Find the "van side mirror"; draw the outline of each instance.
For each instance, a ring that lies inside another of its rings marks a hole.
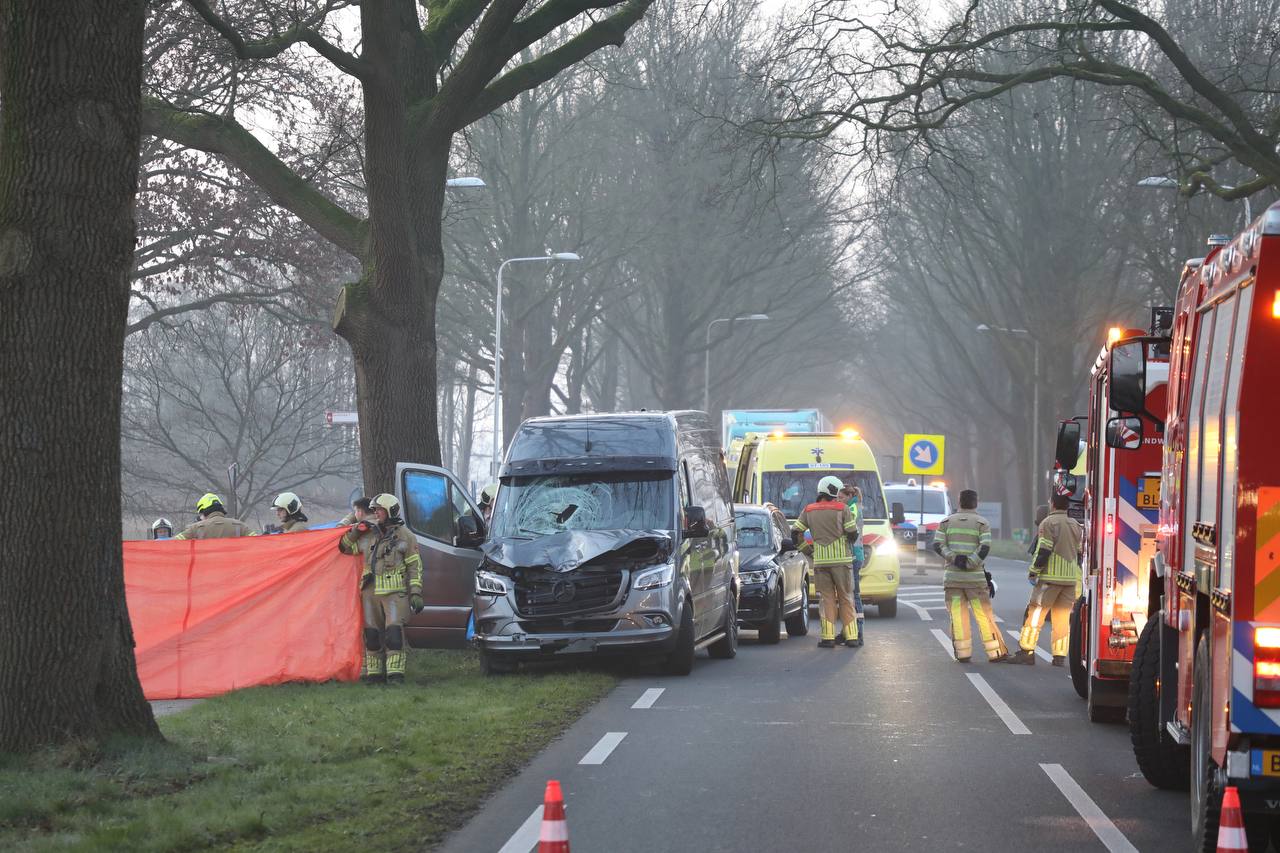
[[[1105,441],[1107,446],[1116,449],[1132,450],[1140,448],[1143,437],[1143,424],[1140,418],[1131,416],[1127,417],[1113,417],[1108,420],[1105,429]]]
[[[1136,339],[1130,342],[1119,343],[1112,347],[1110,354],[1110,404],[1113,409],[1123,412],[1140,413],[1146,411],[1146,363],[1147,339]]]
[[[1079,443],[1081,435],[1081,424],[1073,419],[1059,423],[1058,434],[1055,449],[1055,460],[1059,468],[1066,470],[1070,470],[1075,467],[1079,456]]]
[[[709,527],[704,507],[696,505],[685,506],[684,514],[685,518],[685,534],[689,536],[703,537],[709,535]]]
[[[455,537],[455,547],[474,548],[482,544],[485,536],[484,525],[472,514],[467,514],[459,517],[457,524],[457,533]]]
[[[905,512],[904,505],[900,502],[894,502],[891,507],[891,523],[895,525],[900,525],[905,523]]]

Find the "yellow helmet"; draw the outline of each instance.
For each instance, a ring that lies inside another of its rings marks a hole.
[[[289,516],[298,513],[302,510],[302,503],[299,497],[295,493],[289,492],[282,492],[274,501],[272,505],[277,508],[284,509]]]
[[[388,514],[389,518],[398,519],[400,515],[401,509],[399,502],[394,495],[386,493],[380,493],[371,499],[371,508],[383,508]]]
[[[196,508],[197,514],[203,514],[215,510],[223,511],[223,503],[220,497],[213,493],[206,493],[197,501]]]

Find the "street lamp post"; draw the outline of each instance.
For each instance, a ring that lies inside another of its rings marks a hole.
[[[980,332],[992,331],[1029,337],[1033,344],[1033,403],[1032,426],[1032,462],[1030,466],[1030,484],[1029,497],[1032,502],[1032,513],[1036,502],[1037,467],[1040,463],[1039,452],[1040,402],[1039,382],[1040,378],[1040,344],[1038,339],[1026,329],[1013,329],[979,324],[975,329]]]
[[[493,449],[491,465],[491,477],[496,478],[499,472],[502,444],[501,409],[502,396],[501,389],[501,338],[503,283],[503,273],[507,265],[530,262],[574,262],[582,260],[575,252],[558,252],[550,255],[512,258],[502,262],[498,268],[495,295],[495,320],[493,368],[494,381],[493,426]]]
[[[1164,188],[1179,189],[1180,185],[1178,181],[1167,176],[1149,176],[1138,181],[1136,186],[1147,188]],[[1245,196],[1242,200],[1244,204],[1245,214],[1245,228],[1252,222],[1252,211],[1249,197]],[[1230,185],[1222,185],[1221,188],[1228,191],[1236,188]]]
[[[716,318],[707,325],[704,358],[704,411],[709,411],[709,391],[710,369],[711,335],[712,329],[716,323],[732,323],[739,320],[748,321],[769,321],[769,316],[765,314],[753,314],[730,318]]]

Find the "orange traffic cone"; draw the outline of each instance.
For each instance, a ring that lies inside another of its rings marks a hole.
[[[564,805],[560,784],[557,780],[549,780],[545,789],[543,817],[538,848],[539,853],[570,853],[567,825],[565,818]]]
[[[1221,812],[1217,844],[1217,853],[1247,853],[1248,846],[1237,788],[1229,785],[1224,792]]]

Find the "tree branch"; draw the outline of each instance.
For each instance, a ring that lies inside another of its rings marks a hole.
[[[293,213],[322,236],[356,258],[362,258],[366,250],[367,223],[348,212],[298,175],[234,119],[202,113],[191,113],[173,108],[154,98],[144,98],[143,109],[144,133],[164,138],[191,148],[220,155],[229,163],[239,169],[264,190],[273,201]]]
[[[227,21],[216,13],[204,0],[187,0],[188,5],[229,43],[239,58],[248,60],[273,58],[299,43],[305,43],[340,70],[349,75],[362,79],[368,74],[368,66],[363,60],[342,50],[322,36],[314,27],[323,22],[326,16],[335,9],[349,5],[328,3],[317,13],[305,21],[296,23],[285,31],[264,39],[248,41]]]

